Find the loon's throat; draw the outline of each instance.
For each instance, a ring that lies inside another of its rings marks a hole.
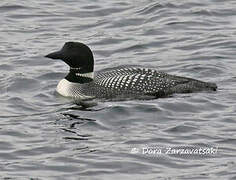
[[[94,75],[94,73],[93,72],[83,73],[80,72],[80,68],[70,68],[70,71],[65,78],[66,79],[71,82],[78,83],[87,83],[93,81]]]

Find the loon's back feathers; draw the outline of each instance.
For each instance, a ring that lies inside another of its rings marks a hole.
[[[153,95],[157,97],[161,97],[169,95],[175,93],[186,93],[195,92],[203,90],[213,90],[215,91],[217,87],[214,83],[203,82],[198,80],[177,76],[167,74],[163,72],[160,72],[154,69],[145,68],[137,67],[131,67],[127,68],[115,68],[105,72],[99,72],[93,81],[101,86],[106,87],[110,89],[118,89],[119,91],[123,91],[123,93],[130,93],[130,95],[134,94],[139,95]]]
[[[73,97],[81,99],[98,98],[107,99],[132,98],[139,98],[145,96],[153,96],[157,98],[167,96],[176,93],[187,93],[205,90],[216,90],[217,88],[216,84],[201,81],[189,78],[171,75],[152,69],[139,67],[135,66],[110,68],[102,71],[99,71],[93,74],[93,58],[90,48],[81,43],[67,42],[61,50],[45,56],[54,59],[61,59],[71,67],[69,74],[64,79],[60,81],[57,87],[57,91],[64,96]]]

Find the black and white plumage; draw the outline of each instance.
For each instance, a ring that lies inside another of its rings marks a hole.
[[[54,52],[47,55],[46,57],[54,59],[60,59],[67,63],[70,67],[70,71],[64,79],[60,81],[57,87],[57,92],[63,96],[77,98],[82,100],[91,98],[112,99],[120,99],[126,98],[137,99],[148,96],[158,98],[167,96],[176,93],[184,93],[195,92],[205,90],[216,90],[217,88],[216,84],[201,81],[193,79],[171,75],[153,69],[138,67],[121,67],[111,68],[103,71],[93,72],[94,61],[92,52],[89,47],[82,43],[76,42],[67,42],[60,51]]]

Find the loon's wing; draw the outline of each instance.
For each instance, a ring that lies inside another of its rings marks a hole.
[[[175,93],[185,93],[198,91],[203,90],[213,90],[217,86],[213,83],[208,83],[189,78],[171,75],[152,69],[136,67],[129,67],[125,68],[121,67],[123,68],[110,69],[106,71],[98,73],[96,76],[96,83],[107,91],[110,96],[122,94],[138,95],[149,95],[153,96],[160,97],[166,96]]]
[[[126,70],[122,69],[121,71],[105,73],[101,73],[101,74],[96,76],[95,79],[94,83],[101,88],[98,89],[103,89],[103,93],[105,93],[107,97],[108,96],[113,97],[122,95],[129,96],[134,96],[136,97],[146,95],[158,97],[164,96],[169,94],[169,89],[175,85],[175,82],[170,79],[165,78],[166,75],[156,73],[156,75],[153,75],[154,71],[149,73],[144,73],[138,72],[143,69],[138,69],[137,72],[132,71],[132,73],[129,72],[130,69]]]

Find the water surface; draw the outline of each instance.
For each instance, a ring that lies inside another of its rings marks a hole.
[[[92,2],[82,0],[78,1],[72,0],[68,1],[56,0],[48,2],[44,0],[28,1],[10,1],[2,0],[0,4],[1,21],[0,36],[0,71],[0,175],[1,179],[79,179],[149,179],[236,179],[235,161],[236,141],[236,85],[235,64],[236,32],[236,2],[232,0],[223,1],[209,0],[202,2],[196,0],[182,1],[173,0],[161,1],[124,1],[120,0],[114,1],[97,0]],[[171,74],[190,77],[206,81],[215,82],[218,86],[218,92],[206,92],[177,95],[167,98],[145,101],[103,102],[87,111],[79,109],[70,101],[59,96],[55,93],[56,84],[66,75],[68,68],[62,61],[53,61],[43,57],[48,53],[58,49],[67,41],[80,41],[89,45],[94,53],[96,70],[126,64],[136,64],[147,67],[153,67]],[[178,149],[186,149],[215,148],[217,152],[208,154],[166,154],[167,148]]]

